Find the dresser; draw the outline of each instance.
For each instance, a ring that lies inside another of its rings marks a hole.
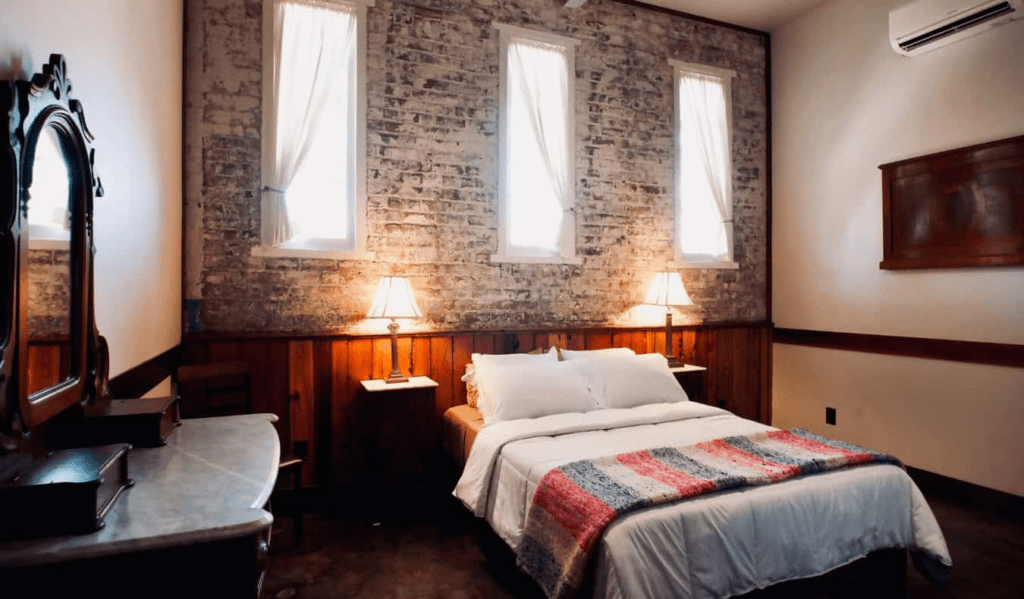
[[[246,415],[184,420],[169,436],[166,446],[132,449],[129,454],[129,473],[135,484],[123,492],[106,515],[104,528],[92,534],[44,537],[0,542],[0,590],[5,596],[46,597],[163,597],[214,596],[221,598],[256,598],[266,566],[272,516],[265,508],[276,480],[280,448],[272,414]]]

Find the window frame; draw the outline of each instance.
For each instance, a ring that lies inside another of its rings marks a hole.
[[[733,115],[732,82],[737,75],[735,71],[712,66],[670,59],[669,63],[673,69],[674,98],[673,113],[674,135],[673,139],[674,161],[674,195],[675,217],[673,235],[673,248],[674,260],[669,263],[669,268],[690,269],[739,269],[739,264],[735,261],[734,220],[725,222],[726,238],[728,253],[728,260],[709,260],[700,255],[684,254],[680,237],[682,217],[685,213],[684,198],[679,173],[681,168],[679,146],[681,134],[680,129],[680,81],[685,74],[697,74],[715,77],[723,80],[725,103],[727,146],[732,153],[733,130]],[[735,218],[733,169],[731,168],[726,194],[732,210],[732,219]]]
[[[525,263],[582,265],[582,258],[576,255],[576,170],[575,49],[582,41],[547,32],[528,29],[502,23],[492,23],[493,27],[499,31],[499,98],[498,167],[498,214],[499,220],[497,253],[491,255],[490,263]],[[516,37],[563,48],[567,63],[565,89],[567,101],[566,122],[566,145],[567,169],[563,202],[563,211],[558,254],[545,255],[512,253],[509,243],[510,210],[508,160],[508,132],[509,128],[507,98],[509,44]]]
[[[29,223],[28,227],[29,243],[29,250],[70,250],[70,237],[71,233],[69,229],[60,229],[54,226],[48,225],[41,225]]]
[[[374,260],[376,255],[367,251],[367,193],[366,189],[367,165],[367,8],[375,6],[375,0],[291,0],[296,3],[322,7],[336,6],[352,11],[356,18],[356,98],[354,142],[354,197],[349,199],[349,217],[352,222],[353,239],[348,242],[339,239],[311,238],[295,241],[290,240],[277,246],[265,238],[262,225],[260,232],[260,242],[252,248],[252,256],[265,257],[317,258],[341,260]],[[263,4],[263,53],[262,60],[263,72],[262,97],[268,97],[276,85],[273,66],[276,49],[274,29],[279,0],[266,0]],[[269,146],[271,121],[272,117],[269,110],[263,110],[261,137],[261,169],[265,163],[264,157],[274,149]],[[261,200],[261,221],[263,217],[263,205]]]

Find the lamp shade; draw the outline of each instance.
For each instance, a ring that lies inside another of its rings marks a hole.
[[[420,318],[424,316],[415,302],[408,278],[404,277],[383,276],[380,282],[375,299],[367,315],[368,318]]]
[[[644,302],[649,305],[668,306],[686,306],[694,305],[682,282],[681,275],[677,272],[660,272],[655,275],[654,283]]]

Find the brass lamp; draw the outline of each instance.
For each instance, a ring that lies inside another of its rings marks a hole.
[[[386,383],[396,383],[409,381],[407,377],[402,374],[398,367],[397,344],[398,318],[422,318],[423,314],[417,305],[413,296],[408,278],[404,277],[384,276],[380,282],[375,299],[368,313],[366,318],[391,318],[388,329],[391,334],[392,371],[388,377],[384,379]]]
[[[660,272],[655,275],[655,281],[643,304],[661,306],[666,307],[665,355],[670,367],[682,366],[683,364],[676,356],[672,355],[672,307],[694,305],[684,286],[680,274],[676,272]]]

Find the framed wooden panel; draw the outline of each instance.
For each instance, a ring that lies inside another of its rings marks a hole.
[[[1012,138],[892,163],[881,166],[883,182],[883,260],[880,264],[881,269],[919,269],[1019,265],[1024,264],[1024,135]]]

